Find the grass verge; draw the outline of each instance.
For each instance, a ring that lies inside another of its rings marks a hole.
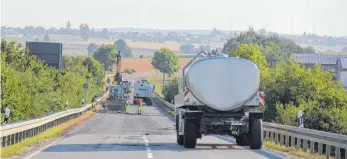
[[[21,155],[26,152],[29,151],[31,146],[35,146],[43,142],[48,139],[57,137],[63,133],[69,128],[80,122],[81,122],[92,116],[94,113],[93,111],[89,111],[77,118],[71,120],[67,122],[61,124],[37,135],[37,136],[30,138],[28,138],[19,143],[6,147],[2,148],[1,153],[1,158],[8,157],[17,156]]]
[[[270,141],[264,141],[263,146],[266,148],[277,151],[286,153],[292,156],[308,159],[324,159],[324,156],[319,155],[315,154],[311,154],[311,153],[300,150],[290,147],[286,147],[282,145],[275,144],[274,142]]]

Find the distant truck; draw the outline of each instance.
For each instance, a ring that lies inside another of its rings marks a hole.
[[[142,99],[147,105],[151,105],[152,103],[151,98],[152,100],[154,89],[154,85],[149,82],[150,81],[144,80],[140,80],[142,81],[138,81],[135,83],[134,102],[135,104],[135,99],[138,98]]]
[[[257,65],[250,61],[244,59],[224,56],[223,54],[213,55],[203,51],[197,55],[183,68],[179,82],[179,93],[175,97],[175,115],[176,121],[177,143],[187,148],[196,148],[197,138],[202,138],[202,135],[216,134],[221,135],[229,135],[235,137],[237,145],[244,146],[250,146],[251,149],[261,149],[263,140],[263,129],[262,125],[263,111],[250,108],[264,106],[264,94],[258,90],[260,83],[260,74]],[[202,58],[193,63],[198,57]]]

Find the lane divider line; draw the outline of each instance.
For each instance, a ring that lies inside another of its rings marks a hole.
[[[151,159],[152,157],[153,159],[153,155],[149,146],[149,141],[146,137],[146,135],[142,135],[143,138],[145,142],[145,145],[147,154],[147,158]]]

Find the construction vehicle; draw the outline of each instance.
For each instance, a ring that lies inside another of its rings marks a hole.
[[[263,140],[263,130],[262,126],[263,112],[260,107],[264,107],[264,93],[259,91],[260,79],[260,74],[257,65],[250,61],[244,59],[225,56],[224,54],[211,54],[203,51],[198,54],[187,64],[183,68],[179,81],[179,92],[175,97],[175,115],[176,121],[177,143],[187,148],[195,148],[198,138],[202,139],[202,135],[226,135],[236,137],[236,143],[241,146],[248,146],[252,149],[261,149]]]
[[[116,70],[116,75],[114,76],[114,80],[119,86],[120,84],[121,83],[123,79],[121,71],[121,63],[122,57],[120,51],[119,51],[117,55]]]
[[[140,80],[135,83],[134,101],[137,98],[139,98],[143,100],[147,105],[151,105],[152,103],[151,99],[152,99],[153,94],[154,90],[154,85],[147,80]]]

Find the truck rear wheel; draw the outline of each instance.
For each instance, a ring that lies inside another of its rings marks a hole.
[[[235,137],[236,141],[236,144],[240,146],[248,146],[249,145],[249,141],[248,140],[247,135],[243,134]]]
[[[263,133],[262,120],[260,119],[254,119],[249,121],[249,145],[251,149],[261,149],[262,147],[263,137]]]
[[[176,115],[176,126],[177,138],[177,142],[179,145],[183,145],[184,141],[184,136],[183,135],[179,135],[179,115]]]
[[[192,120],[189,120],[185,119],[184,126],[184,147],[187,148],[195,148],[196,146],[198,133],[197,132],[197,127],[198,129],[196,121]]]

